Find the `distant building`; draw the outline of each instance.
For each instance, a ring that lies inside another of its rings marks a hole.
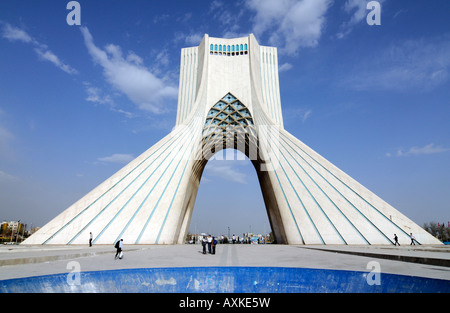
[[[10,232],[14,233],[18,233],[16,232],[22,233],[23,230],[25,225],[19,221],[8,221],[10,222],[3,221],[0,226],[1,234],[11,233]]]

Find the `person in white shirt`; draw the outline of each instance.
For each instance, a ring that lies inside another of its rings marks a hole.
[[[211,235],[208,235],[207,241],[208,243],[208,251],[211,255],[212,252],[211,247],[212,243],[212,239]]]
[[[411,234],[413,233],[410,233],[411,242],[410,245],[415,245],[415,243],[414,240],[415,242],[415,237]]]

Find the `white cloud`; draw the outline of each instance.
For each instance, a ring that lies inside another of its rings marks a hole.
[[[230,165],[217,165],[209,167],[207,169],[207,175],[221,178],[225,180],[239,183],[244,184],[248,183],[247,182],[246,175],[238,170],[234,168]]]
[[[125,115],[128,118],[133,118],[137,116],[136,114],[123,110],[117,107],[114,101],[110,95],[105,95],[100,88],[95,87],[93,86],[88,82],[83,82],[86,88],[87,96],[86,101],[91,102],[95,104],[106,105],[111,111]]]
[[[178,88],[177,88],[157,77],[147,68],[142,63],[142,59],[135,54],[130,52],[125,59],[120,47],[112,44],[108,45],[102,50],[95,45],[93,38],[87,27],[80,27],[87,48],[95,63],[101,65],[103,69],[103,73],[108,83],[124,94],[141,109],[157,114],[163,113],[167,111],[167,101],[176,99],[178,95]]]
[[[187,35],[185,40],[186,44],[187,44],[191,46],[196,46],[200,45],[201,41],[203,38],[204,34],[200,33],[194,33],[189,35]]]
[[[211,177],[215,177],[234,182],[242,184],[247,184],[248,179],[243,169],[247,165],[248,160],[245,155],[241,152],[237,150],[231,149],[225,149],[218,152],[209,160],[207,165],[205,169],[205,173],[212,181]]]
[[[129,53],[127,57],[127,61],[131,63],[133,63],[137,65],[142,65],[143,63],[143,62],[142,58],[137,55],[132,51],[129,51]]]
[[[343,10],[348,14],[352,14],[349,21],[347,21],[341,24],[341,31],[337,34],[337,38],[341,39],[345,37],[350,34],[354,26],[361,22],[365,18],[367,14],[366,7],[368,0],[347,0],[344,5]]]
[[[256,15],[253,20],[253,31],[256,36],[262,36],[265,32],[270,32],[269,43],[273,45],[282,47],[280,52],[291,55],[296,54],[300,47],[313,47],[317,46],[323,30],[325,22],[325,14],[333,1],[331,0],[281,0],[277,1],[269,0],[247,0],[246,3],[249,9],[255,11]]]
[[[98,161],[103,162],[112,163],[123,164],[127,164],[133,160],[135,159],[133,155],[129,154],[114,154],[110,156],[98,158]]]
[[[279,68],[279,72],[283,72],[288,71],[291,69],[292,69],[293,66],[289,63],[286,63],[282,64]]]
[[[445,152],[450,151],[450,148],[445,148],[441,146],[437,146],[433,143],[432,143],[422,147],[418,147],[416,146],[412,147],[405,151],[402,149],[398,149],[396,156],[400,157],[407,156],[425,155],[441,153]],[[392,154],[388,152],[388,153],[385,155],[389,157],[393,155]]]
[[[352,14],[349,20],[343,23],[342,23],[340,27],[341,31],[336,35],[339,40],[349,35],[354,27],[363,21],[365,22],[367,15],[369,12],[367,9],[367,3],[371,0],[347,0],[344,5],[343,10],[348,14]],[[381,5],[385,0],[378,0]]]
[[[358,23],[363,20],[366,15],[366,10],[367,4],[370,0],[347,0],[345,4],[344,5],[344,9],[347,13],[351,13],[353,10],[353,14],[349,22],[349,24],[354,24]]]
[[[50,50],[48,48],[45,44],[40,43],[34,39],[28,34],[23,30],[13,26],[7,23],[4,23],[2,34],[3,38],[7,39],[12,42],[17,41],[22,41],[20,42],[31,44],[35,46],[34,50],[39,57],[43,60],[51,63],[60,69],[69,74],[78,74],[77,70],[66,64],[61,61],[59,57]]]
[[[213,0],[211,3],[209,10],[209,13],[211,13],[217,10],[219,10],[223,9],[224,5],[225,4],[221,1],[217,0]]]
[[[113,104],[113,101],[109,95],[102,95],[102,91],[98,88],[97,87],[93,87],[90,83],[86,82],[83,83],[86,87],[86,91],[88,95],[88,96],[85,101],[91,102],[97,104]]]
[[[10,40],[11,41],[21,41],[25,43],[36,43],[25,31],[18,28],[14,27],[9,24],[5,23],[2,32],[2,36],[6,39]]]
[[[35,51],[43,60],[48,61],[52,63],[59,68],[65,72],[69,74],[78,74],[77,70],[74,69],[68,65],[63,63],[54,53],[49,50],[42,49],[42,47],[38,48],[34,48]]]
[[[190,31],[189,33],[187,32],[176,32],[173,40],[175,44],[177,44],[181,43],[189,47],[198,46],[203,38],[204,34],[204,32],[200,31],[195,31],[197,32]],[[167,55],[167,51],[164,51],[165,55]]]
[[[302,118],[302,122],[304,122],[311,116],[312,112],[312,110],[310,109],[306,111],[301,118]]]

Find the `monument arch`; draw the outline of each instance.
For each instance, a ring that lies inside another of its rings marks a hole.
[[[244,153],[251,161],[257,173],[272,230],[278,243],[295,244],[372,244],[391,245],[395,233],[401,242],[409,242],[409,234],[413,233],[420,244],[439,244],[440,242],[404,215],[367,189],[284,129],[279,84],[277,48],[260,46],[253,35],[234,39],[212,38],[206,34],[199,46],[181,49],[180,82],[176,126],[168,135],[71,206],[26,240],[23,244],[85,244],[91,231],[94,235],[93,244],[112,244],[122,237],[129,244],[172,244],[183,243],[189,226],[202,174],[209,157],[221,149],[231,147]]]

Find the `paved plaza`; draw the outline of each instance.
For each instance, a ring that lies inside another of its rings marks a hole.
[[[253,245],[231,244],[217,245],[216,255],[202,254],[202,245],[128,245],[124,244],[124,258],[120,260],[114,260],[115,250],[113,246],[0,246],[0,280],[64,273],[69,273],[72,269],[67,266],[72,261],[78,262],[81,272],[139,268],[200,267],[279,267],[314,268],[359,271],[371,271],[367,267],[369,262],[374,261],[378,262],[382,273],[387,273],[450,280],[450,247],[442,245],[438,246],[325,246],[273,245]]]

